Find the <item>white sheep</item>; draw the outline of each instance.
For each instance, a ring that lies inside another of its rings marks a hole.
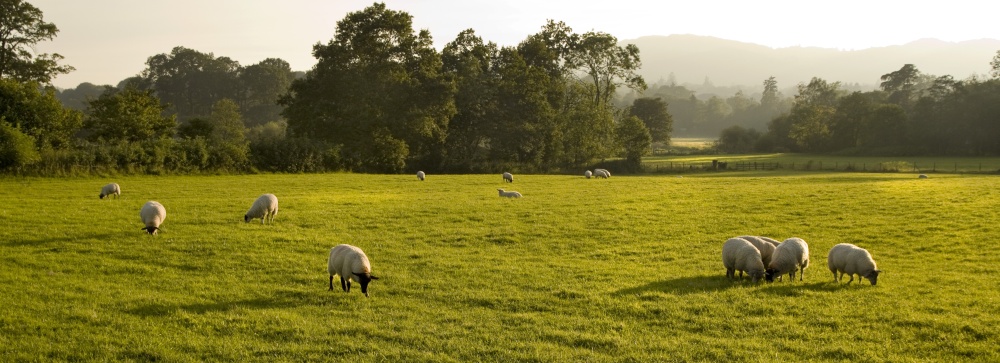
[[[761,258],[760,251],[750,242],[741,238],[730,238],[724,244],[722,250],[722,261],[727,271],[726,274],[727,278],[735,278],[735,271],[740,271],[740,279],[742,279],[744,271],[751,277],[754,283],[758,282],[765,274],[765,268]]]
[[[518,192],[516,191],[506,191],[503,189],[497,189],[500,197],[513,198],[519,198],[523,196]]]
[[[605,176],[605,178],[607,178],[611,177],[611,172],[606,169],[597,169],[595,170],[599,170],[603,172]]]
[[[771,238],[763,236],[756,236],[759,238],[771,244],[776,247],[781,243],[781,242]]]
[[[165,219],[166,215],[165,208],[159,202],[153,201],[149,201],[140,209],[140,218],[146,227],[140,229],[146,230],[150,235],[155,235],[160,228],[159,227]]]
[[[379,278],[371,274],[371,266],[368,258],[364,252],[358,247],[346,244],[341,244],[332,248],[328,259],[328,271],[330,275],[329,286],[329,291],[333,291],[333,276],[339,274],[342,290],[349,293],[352,279],[361,284],[361,292],[368,298],[368,286],[371,281]]]
[[[775,248],[771,261],[766,272],[766,278],[768,282],[772,282],[775,277],[779,277],[787,272],[793,281],[797,270],[800,272],[800,282],[804,277],[804,269],[808,267],[809,261],[809,252],[807,243],[800,238],[793,237],[785,240]]]
[[[120,186],[116,183],[111,183],[102,187],[101,191],[98,198],[102,199],[106,196],[111,197],[109,196],[114,195],[116,199],[120,196],[121,191]]]
[[[512,174],[508,172],[504,172],[502,175],[505,182],[513,183],[513,176]]]
[[[596,177],[605,178],[605,179],[610,177],[610,172],[604,169],[595,169],[594,172],[594,176]]]
[[[921,179],[926,179],[929,177],[925,174],[919,174],[918,178]]]
[[[425,179],[425,173],[422,171],[418,171],[416,175],[418,180],[420,181],[424,181]]]
[[[761,258],[764,265],[767,266],[770,262],[774,251],[776,246],[765,239],[765,237],[755,236],[740,236],[736,238],[740,238],[746,240],[752,244],[760,251]]]
[[[278,200],[274,194],[265,194],[257,198],[243,218],[246,223],[247,223],[256,218],[260,218],[263,225],[266,221],[272,223],[274,218],[278,211]]]
[[[868,251],[852,244],[846,243],[841,243],[832,247],[828,255],[828,267],[833,274],[836,282],[840,282],[845,272],[850,278],[848,284],[852,283],[855,274],[859,275],[859,284],[863,278],[867,278],[874,287],[876,285],[878,276],[881,271],[877,269],[876,264]]]
[[[589,179],[592,178],[593,174],[592,171],[588,170],[584,173],[585,178]]]

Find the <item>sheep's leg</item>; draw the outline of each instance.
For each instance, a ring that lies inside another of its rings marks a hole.
[[[835,271],[830,271],[833,273],[833,277],[835,281],[835,282],[839,282],[838,275],[837,277],[837,272]]]
[[[733,269],[727,269],[726,275],[728,279],[732,280],[735,276],[735,270]]]
[[[329,282],[329,290],[327,291],[332,291],[333,289],[333,275],[330,275]]]
[[[349,283],[345,278],[341,277],[340,280],[341,280],[341,284],[343,291],[348,292],[350,287]]]
[[[791,270],[793,271],[789,272],[790,280],[790,282],[793,282],[795,277],[796,272],[795,270]]]
[[[853,282],[853,278],[854,274],[849,274],[850,279],[847,284],[849,284]]]
[[[739,279],[742,280],[743,278],[744,271],[743,270],[739,270]]]
[[[801,267],[800,269],[799,278],[800,276],[800,281],[803,281],[804,275],[804,267]]]

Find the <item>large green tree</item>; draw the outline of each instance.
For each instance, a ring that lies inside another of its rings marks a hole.
[[[278,103],[280,96],[286,93],[294,78],[294,73],[286,61],[276,58],[268,58],[256,64],[244,67],[239,71],[237,95],[235,100],[239,105],[240,111],[247,126],[254,126],[281,119],[281,112],[283,108]]]
[[[224,98],[237,99],[239,63],[227,57],[216,57],[211,53],[203,53],[183,47],[176,47],[168,54],[158,54],[147,59],[147,67],[142,73],[143,83],[150,85],[162,101],[173,108],[182,121],[194,117],[203,117],[209,115],[214,104]]]
[[[443,74],[441,56],[432,46],[432,40],[428,31],[413,32],[412,16],[404,12],[390,10],[383,4],[377,3],[361,11],[351,13],[338,23],[335,37],[326,44],[315,44],[313,52],[318,62],[305,78],[292,83],[290,94],[282,99],[290,132],[296,135],[308,135],[340,145],[345,161],[363,171],[400,172],[399,156],[412,166],[431,169],[440,167],[449,120],[455,112],[453,82]],[[388,150],[405,155],[383,155]]]
[[[52,87],[43,88],[37,82],[20,82],[13,79],[0,79],[0,118],[10,125],[33,138],[39,148],[49,147],[58,148],[71,147],[73,136],[82,127],[82,113],[65,108],[55,96],[55,91]]]
[[[233,101],[228,99],[224,99],[216,102],[208,119],[211,126],[209,135],[207,139],[211,151],[209,160],[214,167],[221,169],[242,169],[249,165],[249,143],[246,139],[245,134],[246,129],[242,120],[238,105]]]
[[[447,162],[450,168],[463,168],[467,171],[476,164],[487,160],[487,150],[484,144],[489,138],[492,117],[497,113],[497,107],[493,73],[493,60],[499,51],[495,43],[486,43],[470,29],[460,33],[456,39],[445,46],[442,52],[443,67],[445,74],[455,80],[456,90],[454,98],[456,113],[451,119],[448,126],[447,147]]]
[[[579,70],[586,74],[589,81],[593,84],[594,104],[609,105],[618,87],[623,85],[638,91],[645,90],[647,86],[643,78],[635,72],[641,67],[641,63],[638,47],[633,44],[620,46],[616,37],[606,33],[592,31],[579,36],[573,44],[567,59],[571,68]]]
[[[651,154],[652,138],[644,123],[637,117],[633,116],[627,116],[618,123],[616,130],[616,140],[621,149],[621,156],[624,157],[629,166],[634,170],[640,170],[642,157]]]
[[[86,126],[89,130],[91,139],[101,139],[111,141],[142,141],[167,137],[172,137],[176,127],[176,121],[173,115],[165,116],[163,106],[158,98],[154,96],[152,90],[142,90],[132,87],[127,87],[122,90],[109,87],[100,97],[90,102],[87,112]]]
[[[668,104],[661,98],[652,98],[645,97],[641,98],[637,98],[629,109],[629,113],[643,121],[653,139],[654,142],[664,142],[669,143],[673,125],[673,121],[672,117],[668,111]]]
[[[39,42],[53,39],[59,31],[55,24],[45,22],[41,10],[22,0],[0,0],[0,79],[8,78],[23,82],[36,82],[46,84],[50,83],[52,78],[59,74],[69,73],[75,69],[71,66],[58,64],[64,58],[57,53],[49,54],[37,54],[32,47]]]

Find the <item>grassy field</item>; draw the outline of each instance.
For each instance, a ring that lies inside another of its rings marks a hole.
[[[820,155],[789,153],[773,153],[768,154],[706,155],[674,156],[657,156],[643,158],[643,162],[649,170],[655,171],[657,166],[664,168],[684,169],[693,166],[697,169],[710,166],[713,160],[728,162],[731,169],[737,163],[752,163],[778,165],[783,170],[844,171],[849,168],[854,171],[879,171],[886,170],[918,173],[1000,173],[1000,158],[996,157],[912,157]]]
[[[352,174],[80,178],[68,179],[0,178],[0,361],[413,361],[454,362],[481,361],[705,361],[1000,362],[1000,256],[992,236],[1000,235],[1000,178],[986,175],[938,175],[923,180],[909,174],[749,172],[623,177],[600,180],[571,176],[518,175],[515,184],[503,184],[500,175],[430,175],[424,183],[409,175],[362,175]],[[810,243],[812,263],[803,280],[756,284],[727,280],[720,256],[723,241],[742,234],[803,238]],[[357,245],[368,253],[376,276],[367,299],[359,292],[328,291],[326,261],[329,249],[340,242]],[[841,241],[869,249],[883,271],[878,284],[836,285],[826,266],[826,251]],[[278,195],[281,209],[273,225],[243,224],[242,217],[256,196],[269,192]],[[141,231],[138,210],[148,199],[162,202],[168,213],[160,235],[150,236]],[[97,200],[100,187],[111,180],[122,184],[121,200]],[[521,191],[523,199],[499,199],[495,188]]]

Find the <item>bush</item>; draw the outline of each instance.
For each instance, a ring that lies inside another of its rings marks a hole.
[[[37,162],[41,160],[40,154],[35,147],[35,139],[10,125],[0,118],[0,169],[5,170],[10,170],[19,169]]]

